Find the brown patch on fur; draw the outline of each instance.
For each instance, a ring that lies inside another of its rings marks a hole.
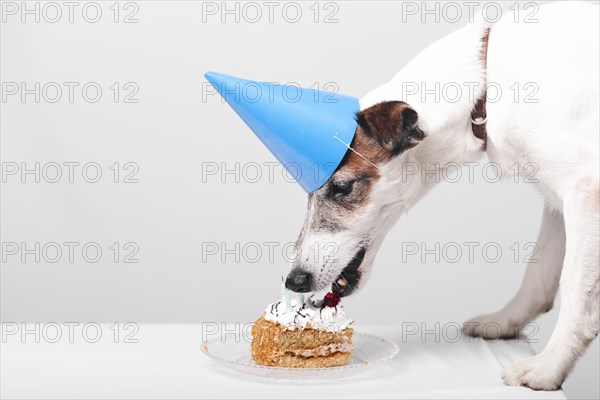
[[[373,139],[368,137],[360,127],[358,127],[351,145],[355,152],[350,150],[346,153],[337,170],[323,187],[325,196],[328,199],[335,197],[335,185],[339,182],[353,181],[353,185],[351,193],[346,198],[336,202],[339,207],[352,211],[364,205],[368,200],[372,185],[380,177],[378,169],[371,164],[380,165],[391,159],[388,153]],[[358,153],[364,157],[359,156]]]
[[[391,158],[413,147],[426,137],[424,132],[419,129],[417,125],[418,121],[418,114],[408,104],[400,101],[389,101],[377,104],[357,114],[357,120],[360,127],[366,135],[375,139],[383,149],[388,153],[388,157]]]
[[[353,140],[351,146],[356,152],[364,157],[361,157],[353,151],[348,151],[332,178],[335,179],[335,175],[344,176],[361,176],[373,180],[379,179],[379,172],[377,168],[371,164],[379,165],[383,164],[391,159],[390,155],[373,139],[368,137],[360,127],[358,126]]]
[[[352,224],[352,219],[358,216],[361,209],[368,203],[373,184],[380,178],[379,169],[373,165],[383,165],[404,151],[413,147],[426,136],[417,126],[418,115],[405,103],[397,101],[380,103],[358,113],[357,118],[358,123],[354,137],[350,146],[355,151],[349,150],[346,154],[332,177],[318,190],[309,196],[309,207],[314,201],[314,226],[321,230],[334,231],[343,230],[347,224]],[[339,188],[351,186],[351,190],[346,193]]]
[[[387,161],[390,157],[374,139],[367,136],[362,128],[358,127],[350,147],[367,159],[367,161],[351,150],[347,152],[334,174],[321,188],[309,196],[309,210],[315,201],[314,209],[315,213],[312,217],[315,222],[313,226],[320,230],[333,231],[339,231],[345,229],[347,224],[351,224],[353,217],[357,216],[356,212],[368,202],[372,186],[380,177],[379,170],[370,163],[378,165]],[[352,181],[352,189],[350,193],[344,196],[336,193],[336,183]]]

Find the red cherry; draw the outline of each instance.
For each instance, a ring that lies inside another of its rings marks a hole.
[[[341,299],[341,298],[340,294],[336,293],[327,293],[324,298],[324,305],[328,307],[333,307],[337,306]]]

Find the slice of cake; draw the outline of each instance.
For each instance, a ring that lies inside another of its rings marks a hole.
[[[301,368],[313,368],[339,366],[348,363],[351,359],[353,329],[349,327],[353,321],[346,317],[343,306],[340,302],[339,294],[330,293],[320,300],[314,300],[312,295],[305,302],[302,294],[292,299],[289,293],[284,293],[283,299],[268,306],[262,316],[257,320],[252,329],[253,338],[251,348],[253,358],[257,364],[271,366]]]

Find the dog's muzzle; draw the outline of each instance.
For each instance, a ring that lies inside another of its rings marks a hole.
[[[366,254],[366,249],[363,245],[357,252],[350,262],[338,276],[332,285],[332,292],[340,294],[342,296],[347,296],[354,292],[358,285],[362,274],[359,268]]]

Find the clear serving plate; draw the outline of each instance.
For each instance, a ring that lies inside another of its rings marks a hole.
[[[257,365],[251,357],[250,342],[243,340],[235,340],[233,335],[224,338],[216,337],[203,343],[201,349],[208,356],[225,366],[240,372],[268,378],[295,380],[317,380],[347,377],[368,371],[395,356],[399,350],[398,346],[393,342],[374,335],[355,332],[352,339],[354,346],[351,362],[342,366],[323,368],[292,368],[274,367]]]

